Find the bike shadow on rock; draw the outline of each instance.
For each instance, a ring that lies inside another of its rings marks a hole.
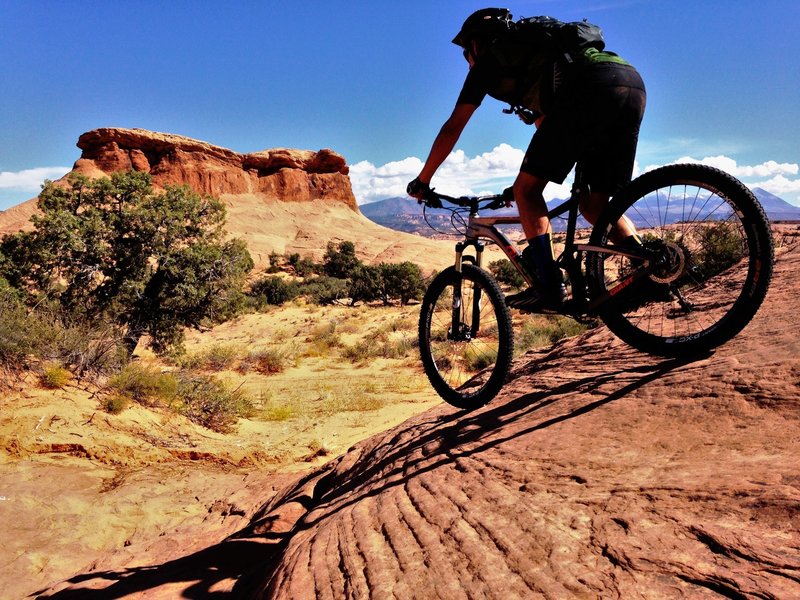
[[[314,491],[315,508],[297,526],[308,528],[369,496],[376,496],[391,488],[464,457],[479,454],[513,440],[579,417],[608,404],[622,399],[643,386],[659,379],[668,373],[703,358],[695,356],[662,360],[646,365],[637,365],[567,381],[551,389],[527,393],[473,412],[458,411],[440,415],[434,419],[421,422],[412,420],[409,425],[396,430],[394,435],[364,452],[344,471],[334,468],[319,480]],[[534,415],[549,407],[557,407],[562,401],[567,409],[557,415],[537,420]],[[577,401],[570,401],[576,396],[581,398]]]
[[[511,441],[579,417],[621,399],[672,371],[708,356],[674,359],[654,359],[620,362],[618,356],[613,363],[616,368],[603,372],[603,360],[594,360],[593,374],[571,378],[552,388],[514,395],[506,392],[481,409],[468,412],[442,406],[410,420],[388,432],[356,445],[349,452],[319,469],[302,477],[276,500],[266,503],[246,527],[222,541],[192,554],[159,564],[112,571],[88,572],[64,581],[69,587],[52,593],[41,591],[37,598],[58,600],[87,599],[112,599],[156,589],[165,585],[187,584],[180,594],[186,598],[229,598],[248,597],[263,584],[280,562],[282,553],[295,533],[313,528],[367,498],[376,496],[462,458],[482,453]],[[291,529],[284,533],[271,533],[269,523],[281,501],[301,503],[305,512]],[[525,363],[521,372],[522,376],[560,368],[564,358],[551,354]],[[535,417],[549,408],[557,408],[562,402],[565,410],[541,419]],[[104,580],[114,582],[101,589],[88,589],[81,584],[88,584],[95,588]],[[218,583],[236,580],[233,590]],[[213,591],[214,587],[226,587],[230,591]]]

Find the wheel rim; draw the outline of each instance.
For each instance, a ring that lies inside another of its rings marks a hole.
[[[624,213],[624,218],[634,224],[652,258],[644,263],[621,255],[603,255],[598,259],[605,281],[605,291],[617,291],[636,270],[646,274],[627,290],[620,292],[614,310],[631,326],[640,331],[660,338],[686,340],[703,336],[716,329],[742,297],[752,265],[751,243],[740,213],[723,193],[705,183],[688,182],[658,188],[632,203]],[[610,226],[602,243],[609,243],[616,229]]]
[[[447,285],[431,308],[428,347],[430,357],[441,380],[447,387],[465,397],[479,394],[486,386],[496,367],[501,348],[500,330],[496,310],[488,293],[476,282],[465,278],[461,286],[462,300],[458,311],[460,316],[456,331],[452,325],[453,303],[453,284]],[[474,311],[476,296],[479,309]]]

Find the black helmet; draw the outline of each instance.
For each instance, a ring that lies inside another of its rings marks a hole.
[[[474,39],[485,39],[490,40],[495,38],[503,32],[509,29],[509,23],[511,22],[512,16],[509,10],[504,8],[486,8],[477,11],[472,14],[466,19],[459,32],[452,41],[456,45],[466,48],[470,41]]]

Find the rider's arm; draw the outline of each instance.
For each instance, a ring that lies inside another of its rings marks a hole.
[[[433,143],[430,153],[418,178],[422,183],[429,184],[435,172],[446,159],[455,146],[464,128],[474,112],[479,107],[471,104],[457,103],[451,115],[442,127]]]

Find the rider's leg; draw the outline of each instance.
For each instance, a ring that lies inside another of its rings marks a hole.
[[[548,181],[532,174],[520,172],[513,186],[514,196],[520,212],[520,218],[528,243],[522,254],[522,262],[524,267],[533,277],[536,283],[536,287],[508,297],[508,304],[522,309],[533,310],[540,308],[554,308],[563,301],[565,293],[561,273],[555,261],[552,243],[551,227],[543,194],[544,189]]]
[[[579,208],[583,216],[593,225],[596,223],[609,200],[609,194],[594,192],[588,194],[583,194],[579,201]],[[617,223],[611,236],[613,243],[622,243],[626,240],[633,239],[638,239],[637,231],[633,224],[627,217],[623,216]]]
[[[547,215],[547,209],[543,193],[548,181],[535,175],[519,172],[513,186],[514,197],[519,209],[521,222],[526,238],[530,239],[551,232],[551,225]]]

